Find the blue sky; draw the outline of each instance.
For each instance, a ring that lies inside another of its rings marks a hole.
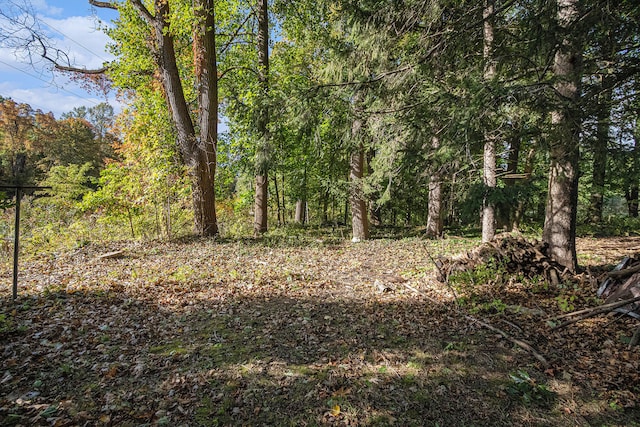
[[[103,25],[116,18],[115,11],[94,8],[85,0],[0,0],[0,10],[8,10],[12,5],[30,3],[41,23],[41,28],[55,44],[57,48],[64,50],[74,62],[75,67],[97,68],[113,57],[104,50],[109,38],[101,31],[96,28],[101,24],[98,19],[102,20]],[[89,93],[80,86],[63,75],[52,72],[50,65],[41,59],[30,64],[24,52],[0,47],[0,95],[11,98],[16,101],[30,104],[33,108],[47,112],[51,111],[58,119],[62,113],[70,111],[75,107],[84,106],[90,107],[105,101],[104,95],[97,93]],[[113,94],[106,100],[119,110]]]

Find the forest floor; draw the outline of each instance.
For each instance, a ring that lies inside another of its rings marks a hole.
[[[497,277],[489,282],[453,287],[436,281],[432,257],[464,251],[479,241],[452,237],[439,241],[381,238],[357,244],[334,238],[300,237],[235,241],[197,239],[171,242],[124,242],[100,245],[91,244],[71,252],[43,255],[21,261],[20,295],[15,303],[11,300],[9,259],[3,259],[0,296],[0,425],[127,425],[210,426],[227,425],[310,426],[333,425],[366,426],[487,426],[491,425],[546,426],[638,426],[640,418],[640,348],[626,345],[638,322],[630,317],[596,317],[559,330],[551,330],[545,320],[572,310],[599,305],[593,280],[552,287],[542,282],[520,283],[513,278]],[[579,260],[595,277],[618,263],[624,255],[640,252],[640,237],[579,239]],[[550,362],[546,367],[530,353],[471,319],[480,319],[531,345]],[[98,256],[118,250],[123,253],[102,259]]]

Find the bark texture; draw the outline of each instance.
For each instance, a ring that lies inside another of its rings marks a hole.
[[[258,0],[259,7],[258,14],[258,33],[257,37],[258,51],[258,76],[261,92],[262,90],[262,101],[259,107],[257,128],[260,139],[259,146],[257,151],[255,184],[256,188],[255,196],[254,221],[254,233],[261,234],[267,231],[268,227],[268,165],[269,141],[270,137],[268,132],[269,110],[266,102],[268,98],[269,86],[268,76],[269,72],[269,40],[268,7],[267,0]]]
[[[484,139],[483,158],[483,179],[484,189],[482,213],[482,242],[486,242],[492,240],[495,234],[496,228],[496,211],[495,204],[491,199],[491,194],[495,189],[497,184],[496,173],[496,138],[492,131],[485,131]],[[494,0],[485,0],[483,15],[484,20],[483,33],[483,55],[485,62],[484,79],[488,82],[495,78],[496,70],[496,66],[493,53],[494,33],[493,21],[494,9]]]
[[[441,237],[443,233],[442,200],[442,173],[439,167],[434,167],[432,173],[431,171],[428,187],[428,206],[426,232],[425,233],[427,238],[437,238]],[[435,135],[432,139],[432,147],[435,151],[439,148],[440,144],[439,140]]]
[[[433,238],[438,238],[442,236],[443,232],[442,203],[442,182],[439,174],[432,174],[428,187],[429,192],[428,195],[428,213],[426,229],[426,237]]]
[[[362,119],[355,117],[352,127],[352,139],[357,142],[350,156],[350,172],[349,176],[350,186],[350,202],[352,221],[352,241],[357,242],[369,239],[369,227],[367,211],[367,203],[364,196],[363,185],[362,179],[364,174],[364,162],[365,152],[361,137]]]
[[[575,271],[577,267],[575,236],[577,208],[578,171],[580,120],[578,104],[579,98],[579,85],[581,73],[581,50],[575,25],[579,19],[578,0],[557,0],[557,20],[559,37],[559,47],[555,53],[553,69],[556,80],[554,88],[558,96],[557,108],[551,113],[552,131],[550,143],[550,168],[543,234],[543,240],[549,247],[549,253],[553,259],[571,271]]]
[[[294,221],[297,223],[301,224],[305,224],[307,221],[307,205],[306,200],[300,199],[296,200],[296,205]]]

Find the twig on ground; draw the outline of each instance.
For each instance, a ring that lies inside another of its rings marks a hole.
[[[533,356],[545,366],[550,365],[544,356],[543,356],[529,344],[521,340],[512,337],[502,330],[482,320],[466,314],[460,309],[456,307],[455,310],[463,315],[465,319],[475,322],[488,329],[499,334],[504,338],[532,354]],[[406,288],[438,304],[443,304],[430,297],[423,292],[407,284],[403,284]]]

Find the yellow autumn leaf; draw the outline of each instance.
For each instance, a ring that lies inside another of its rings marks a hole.
[[[339,415],[340,415],[341,410],[340,406],[336,404],[332,409],[331,411],[331,415],[335,417]]]

